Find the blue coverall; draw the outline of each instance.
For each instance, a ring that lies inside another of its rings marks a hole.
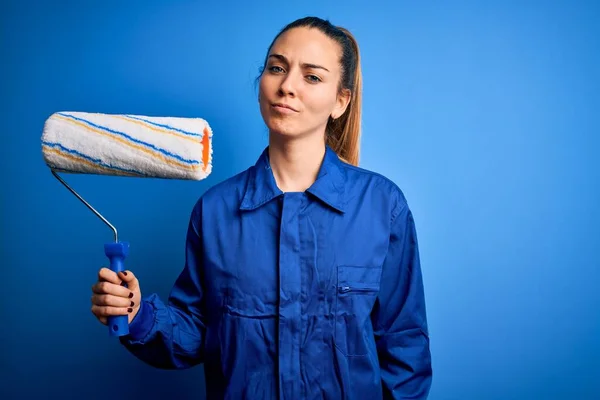
[[[193,207],[187,233],[185,265],[165,303],[155,294],[145,296],[140,309],[130,326],[130,334],[121,338],[121,343],[139,359],[157,368],[180,369],[204,363],[208,399],[425,399],[433,379],[421,268],[414,220],[402,191],[385,176],[342,162],[328,145],[317,179],[305,192],[282,192],[276,185],[270,166],[267,146],[253,166],[207,190]]]

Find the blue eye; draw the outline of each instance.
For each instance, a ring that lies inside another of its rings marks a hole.
[[[280,67],[276,66],[272,66],[268,69],[272,72],[281,72],[284,70]]]
[[[310,81],[315,82],[320,82],[321,80],[320,78],[314,75],[309,75],[308,78]]]

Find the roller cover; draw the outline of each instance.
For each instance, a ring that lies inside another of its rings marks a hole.
[[[45,122],[42,137],[42,154],[47,165],[57,172],[163,178],[168,179],[202,180],[210,174],[212,166],[212,131],[207,121],[201,118],[155,117],[136,115],[81,112],[58,112],[51,115]]]

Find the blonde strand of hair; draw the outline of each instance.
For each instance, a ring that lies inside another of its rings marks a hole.
[[[357,42],[352,34],[345,28],[338,27],[341,31],[345,33],[352,45],[356,60],[356,67],[353,79],[353,88],[348,108],[342,117],[338,121],[334,121],[331,134],[328,138],[328,143],[330,146],[344,162],[357,166],[360,158],[361,122],[362,96],[362,78],[360,54]]]

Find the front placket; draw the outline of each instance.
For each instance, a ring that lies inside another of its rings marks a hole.
[[[280,286],[279,293],[280,297],[279,310],[279,341],[278,345],[279,377],[279,391],[280,399],[299,399],[301,395],[300,366],[301,303],[300,305],[301,284],[299,218],[302,202],[302,193],[286,193],[281,196],[282,205],[279,247],[279,280]]]

